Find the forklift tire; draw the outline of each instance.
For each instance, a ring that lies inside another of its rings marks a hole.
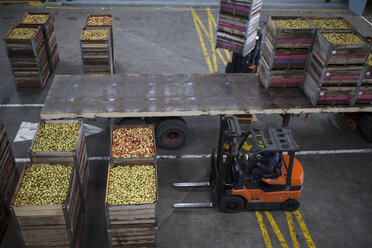
[[[298,209],[300,205],[300,204],[297,200],[293,199],[289,199],[285,201],[281,204],[281,210],[286,211],[294,211]]]
[[[227,213],[236,213],[244,210],[245,206],[245,204],[244,199],[238,196],[223,195],[220,200],[219,206],[221,211]]]
[[[187,143],[188,137],[188,128],[186,124],[183,120],[175,119],[167,119],[169,120],[165,120],[158,125],[155,134],[156,132],[156,144],[163,149],[169,150],[173,150],[181,148]]]

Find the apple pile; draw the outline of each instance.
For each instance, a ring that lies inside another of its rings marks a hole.
[[[25,28],[15,27],[17,28],[13,28],[11,32],[8,34],[7,39],[30,39],[34,38],[39,29],[35,28]]]
[[[335,33],[329,32],[331,33],[324,33],[322,34],[327,40],[333,44],[363,44],[365,43],[360,37],[353,33]]]
[[[111,156],[114,158],[138,158],[155,157],[155,149],[153,129],[150,127],[121,127],[113,130],[112,137],[112,152]]]
[[[69,123],[43,123],[41,124],[31,151],[38,151],[49,152],[56,151],[61,152],[63,151],[68,152],[73,151],[76,146],[77,146],[77,142],[80,130],[80,126],[81,126],[79,122],[73,122]]]
[[[87,30],[83,30],[81,38],[81,40],[108,40],[109,36],[109,30],[107,29],[91,29]]]
[[[273,21],[278,28],[283,29],[312,29],[312,28],[306,20],[299,18],[295,19],[277,19],[273,20]]]
[[[48,14],[33,14],[29,13],[19,22],[22,24],[43,24],[48,20],[49,16]]]
[[[111,168],[109,178],[109,182],[107,200],[108,204],[113,205],[140,204],[144,204],[153,203],[157,200],[156,193],[156,174],[155,167],[151,165],[133,165],[129,166],[118,166]]]
[[[89,16],[87,21],[87,25],[94,26],[111,26],[112,24],[112,17],[110,16]]]
[[[27,168],[25,172],[21,182],[20,187],[15,197],[14,206],[44,205],[49,205],[62,204],[65,200],[69,185],[71,175],[72,171],[72,166],[56,165],[32,165]]]
[[[311,19],[311,21],[317,28],[322,29],[350,29],[353,27],[345,21],[341,19],[335,18],[327,18],[325,19]]]
[[[368,66],[372,66],[372,53],[371,53],[368,58],[367,63]]]

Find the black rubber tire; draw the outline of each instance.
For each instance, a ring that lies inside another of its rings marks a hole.
[[[300,205],[300,204],[297,200],[293,199],[289,199],[285,201],[281,204],[281,210],[286,211],[294,211],[298,209]]]
[[[123,118],[119,121],[119,125],[136,125],[147,124],[146,121],[140,118]]]
[[[221,211],[227,213],[237,213],[244,210],[245,206],[245,204],[244,199],[238,196],[233,196],[223,195],[220,200],[219,206]]]
[[[177,119],[167,119],[169,120],[165,120],[158,125],[156,129],[156,144],[163,149],[169,150],[173,150],[182,148],[187,142],[188,138],[188,128],[185,122],[181,120]]]

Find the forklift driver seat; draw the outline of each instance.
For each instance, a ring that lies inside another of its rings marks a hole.
[[[281,169],[283,164],[283,160],[280,154],[279,156],[279,160],[278,164],[274,167],[274,169],[273,173],[264,175],[261,176],[261,178],[271,179],[275,179],[279,177],[281,174]]]

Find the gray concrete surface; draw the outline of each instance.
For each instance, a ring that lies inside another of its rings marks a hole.
[[[50,11],[55,17],[55,27],[61,60],[55,74],[81,74],[80,50],[78,44],[79,34],[88,13],[112,13],[114,17],[114,36],[116,59],[119,73],[205,73],[209,72],[190,10],[181,8],[170,9],[152,8],[117,8],[101,9],[84,7],[80,8],[47,8],[14,3],[10,5],[0,7],[0,36],[4,37],[10,26],[14,25],[26,11]],[[305,173],[304,188],[302,194],[300,211],[316,247],[371,247],[372,217],[371,176],[372,154],[345,154],[343,155],[307,155],[297,156],[303,165]],[[204,189],[172,189],[171,183],[183,181],[201,181],[207,179],[209,164],[209,159],[162,159],[158,161],[159,171],[159,226],[158,247],[266,247],[255,212],[246,212],[238,214],[224,214],[212,209],[173,210],[172,203],[182,201],[209,201],[209,193]],[[372,149],[372,144],[368,143],[357,130],[351,130],[338,115],[331,114],[311,115],[305,123],[302,116],[291,120],[290,126],[294,131],[302,150],[345,149]],[[106,227],[104,215],[104,193],[106,181],[107,161],[91,161],[87,210],[82,247],[107,247]],[[217,145],[218,117],[187,117],[187,122],[190,128],[190,140],[185,148],[175,151],[158,150],[159,154],[207,154]],[[0,49],[0,103],[43,103],[45,99],[52,77],[43,91],[20,92],[16,91],[4,49]],[[22,121],[39,122],[41,108],[0,108],[0,119],[4,120],[9,137],[13,141]],[[268,15],[337,15],[342,14],[365,35],[372,35],[372,30],[367,23],[349,12],[280,12],[263,12],[263,24]],[[107,156],[109,152],[109,137],[107,131],[87,137],[88,156]],[[272,212],[273,218],[289,247],[293,247],[285,212]],[[0,247],[5,248],[21,247],[13,225],[10,226]],[[279,126],[281,121],[280,116],[258,116],[258,122],[254,122],[252,126],[262,127]],[[31,141],[12,143],[13,150],[17,158],[26,158]],[[266,215],[262,212],[263,219],[272,247],[280,247],[280,243]],[[307,247],[307,241],[294,215],[292,215],[296,234],[300,247]],[[208,29],[207,9],[197,9],[196,13]],[[88,124],[104,128],[107,121],[102,119],[94,122],[86,120]],[[218,58],[218,72],[224,72],[224,64]],[[203,33],[207,50],[211,56],[210,44]],[[212,13],[216,19],[217,11],[212,8]],[[21,169],[23,164],[16,165]]]

